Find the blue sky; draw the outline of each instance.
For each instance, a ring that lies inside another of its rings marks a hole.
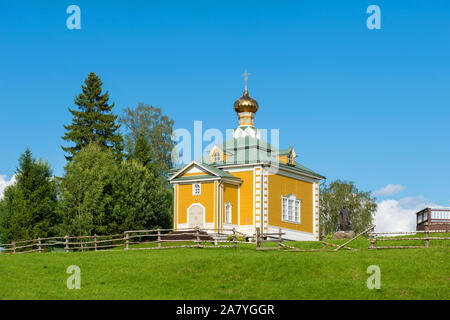
[[[203,120],[203,129],[216,128],[223,130],[238,126],[232,103],[243,93],[243,69],[250,71],[249,92],[261,105],[254,122],[260,128],[279,128],[281,147],[294,146],[299,156],[298,161],[333,180],[337,178],[354,181],[360,189],[375,191],[390,184],[397,185],[391,192],[379,192],[379,201],[396,201],[396,205],[417,206],[428,204],[449,206],[450,156],[450,40],[450,1],[152,1],[59,1],[0,1],[0,111],[0,173],[6,181],[14,174],[18,158],[28,145],[36,157],[48,159],[56,175],[62,175],[65,158],[60,146],[64,132],[63,125],[71,121],[68,110],[88,73],[94,71],[101,77],[119,114],[124,107],[134,107],[140,102],[162,107],[164,112],[175,120],[175,127],[193,130],[193,120]],[[366,28],[367,6],[377,4],[381,10],[381,31]],[[81,8],[81,30],[67,30],[67,6],[75,4]]]

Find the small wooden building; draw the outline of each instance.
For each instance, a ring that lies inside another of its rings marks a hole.
[[[443,230],[450,231],[450,208],[426,208],[416,213],[416,230],[421,231],[425,229],[425,223],[428,223],[429,227],[429,230]]]

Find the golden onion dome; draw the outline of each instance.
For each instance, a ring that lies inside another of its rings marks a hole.
[[[237,113],[244,112],[250,112],[255,113],[258,109],[258,104],[256,100],[250,97],[248,93],[247,89],[246,89],[241,97],[235,101],[234,106],[234,108]]]

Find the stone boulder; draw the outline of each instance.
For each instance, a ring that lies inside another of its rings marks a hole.
[[[350,239],[354,237],[355,235],[354,231],[337,231],[339,232],[335,232],[333,236],[334,239]]]

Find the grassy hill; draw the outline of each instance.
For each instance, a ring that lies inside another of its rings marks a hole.
[[[0,255],[0,299],[450,299],[450,275],[449,270],[450,262],[449,245],[445,248],[435,247],[445,245],[444,241],[431,242],[431,249],[417,249],[366,250],[369,242],[365,239],[359,239],[350,246],[363,249],[359,251],[319,252],[298,252],[256,251],[253,246],[240,245],[239,249],[225,248],[202,249],[188,248],[165,250],[147,250],[135,251],[111,250],[99,252],[72,252],[37,253],[18,255]],[[81,290],[69,290],[66,286],[66,270],[71,264],[81,267]],[[365,284],[369,275],[366,271],[369,265],[378,265],[381,270],[381,290],[369,290]],[[288,243],[301,248],[320,248],[322,243],[314,242]],[[400,245],[402,241],[396,241],[395,245]]]

